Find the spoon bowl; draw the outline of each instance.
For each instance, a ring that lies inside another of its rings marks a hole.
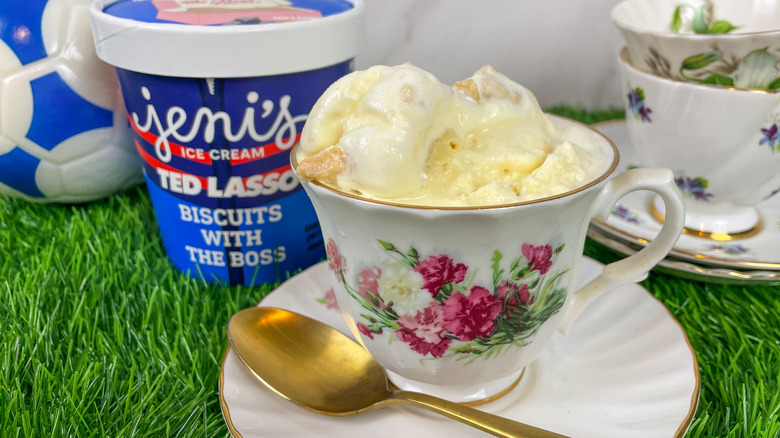
[[[290,311],[268,307],[253,307],[238,312],[230,320],[227,331],[230,344],[239,358],[261,382],[281,396],[303,408],[319,414],[331,416],[349,416],[396,404],[408,404],[432,411],[472,426],[495,436],[508,437],[545,438],[564,437],[558,434],[421,393],[391,389],[383,369],[361,345],[339,331],[321,322]]]

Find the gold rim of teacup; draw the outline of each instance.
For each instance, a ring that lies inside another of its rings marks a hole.
[[[759,233],[764,225],[760,217],[756,224],[751,228],[747,230],[734,233],[720,232],[711,232],[694,229],[695,228],[684,227],[682,233],[688,235],[716,241],[729,241],[745,239],[753,236]],[[649,210],[653,218],[663,224],[665,217],[656,207],[653,201],[650,201],[649,206]]]
[[[597,185],[608,178],[617,168],[620,158],[619,152],[616,146],[608,137],[585,123],[554,114],[545,114],[549,117],[559,119],[581,127],[601,137],[609,146],[613,153],[613,159],[609,168],[598,177],[586,184],[572,190],[551,196],[519,202],[503,204],[470,206],[431,206],[408,204],[378,200],[366,197],[360,194],[349,193],[322,183],[316,180],[308,180],[306,181],[327,190],[352,199],[382,205],[420,210],[449,211],[467,211],[501,209],[541,203],[552,200],[563,198],[586,190]],[[298,164],[296,153],[301,143],[296,143],[290,154],[292,169],[297,173]]]
[[[628,68],[640,75],[649,77],[655,80],[676,84],[686,84],[695,87],[706,88],[725,91],[743,92],[772,95],[780,93],[780,90],[775,90],[756,88],[741,88],[732,86],[712,84],[703,84],[694,82],[675,79],[654,75],[643,71],[635,67],[631,58],[628,46],[623,46],[619,53],[619,60]]]

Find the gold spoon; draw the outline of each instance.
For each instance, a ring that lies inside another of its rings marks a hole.
[[[385,371],[363,347],[339,331],[323,323],[293,312],[270,307],[254,307],[240,311],[231,318],[227,330],[230,344],[242,362],[268,387],[283,397],[303,408],[316,413],[331,416],[349,416],[396,404],[410,404],[451,418],[496,436],[505,437],[545,438],[564,437],[561,435],[421,393],[389,389]]]

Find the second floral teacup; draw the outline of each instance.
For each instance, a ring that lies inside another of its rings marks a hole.
[[[780,89],[780,2],[759,0],[623,0],[612,9],[611,18],[625,39],[630,54],[637,69],[663,78],[694,83],[723,85],[743,89]]]
[[[757,205],[780,190],[780,133],[780,93],[766,90],[746,90],[674,81],[645,73],[635,68],[625,48],[619,58],[624,78],[622,86],[626,97],[627,126],[633,150],[641,166],[658,166],[672,169],[686,203],[686,233],[722,240],[728,240],[751,235],[761,229],[761,218]],[[663,215],[663,205],[653,205],[653,211],[660,219]]]
[[[596,297],[617,286],[642,280],[656,263],[666,256],[681,233],[684,215],[681,196],[674,183],[672,173],[666,169],[635,169],[609,179],[618,162],[618,154],[609,140],[584,125],[558,118],[552,118],[557,127],[577,130],[580,137],[598,145],[612,161],[599,164],[606,170],[597,178],[572,191],[557,196],[515,204],[486,207],[420,207],[367,200],[312,181],[303,182],[321,223],[337,301],[354,335],[387,371],[392,382],[400,388],[424,392],[459,402],[472,402],[498,395],[517,380],[525,366],[534,360],[556,330],[566,331],[585,306]],[[603,273],[578,291],[574,291],[588,223],[592,217],[606,218],[616,201],[631,190],[653,190],[665,200],[668,217],[658,237],[636,255],[604,267]]]

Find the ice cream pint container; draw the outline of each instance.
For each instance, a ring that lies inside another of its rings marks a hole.
[[[290,149],[296,144],[311,107],[329,85],[353,69],[353,59],[362,46],[365,8],[361,0],[98,0],[91,5],[90,12],[97,56],[116,68],[124,101],[166,253],[178,269],[204,281],[247,286],[276,282],[323,259],[325,252],[315,211],[290,167]]]

